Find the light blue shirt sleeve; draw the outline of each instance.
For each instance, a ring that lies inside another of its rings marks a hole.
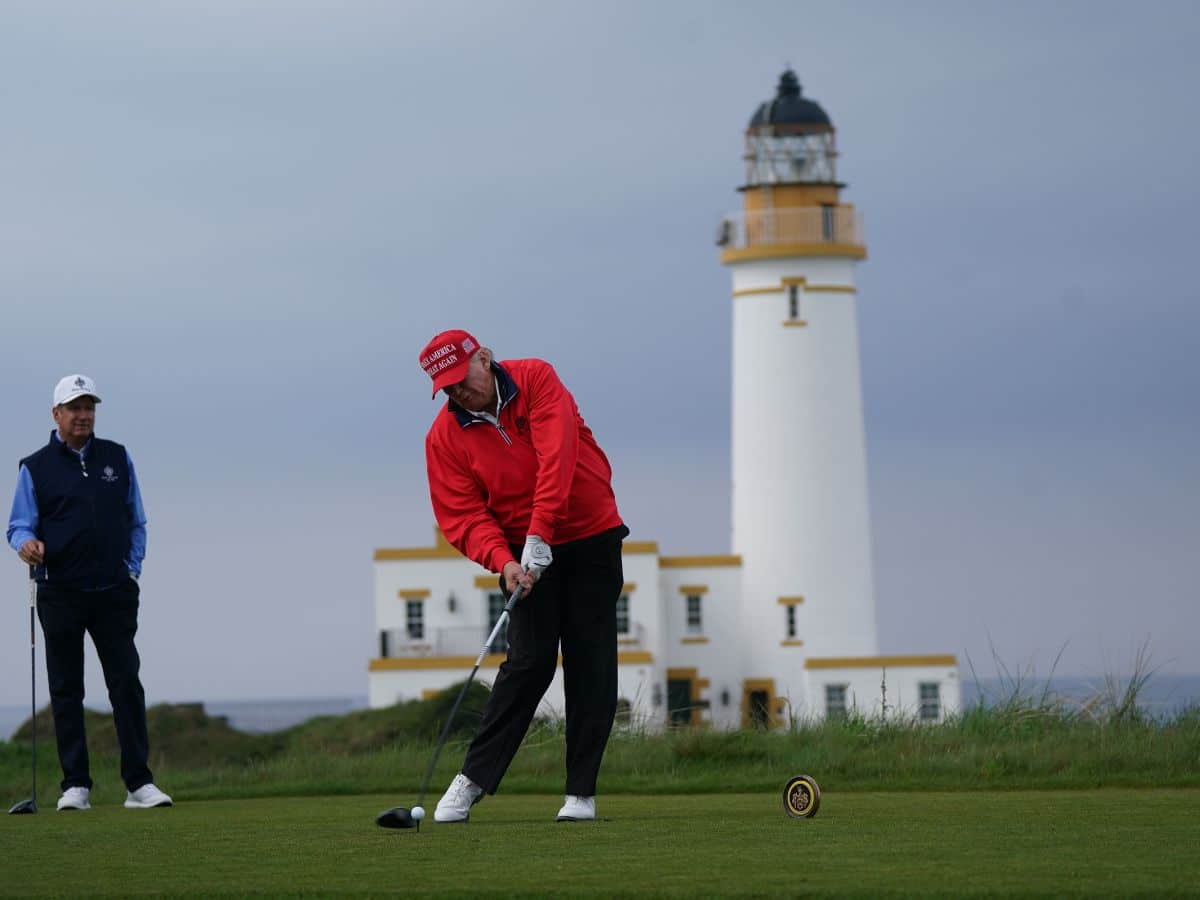
[[[140,577],[143,561],[145,557],[147,540],[146,519],[136,473],[132,459],[127,451],[126,456],[129,475],[129,485],[127,501],[131,522],[130,539],[130,554],[126,562],[127,568],[135,578]]]
[[[35,539],[39,520],[37,502],[32,476],[26,466],[21,465],[11,508],[7,532],[7,539],[11,549],[18,550],[26,541]]]

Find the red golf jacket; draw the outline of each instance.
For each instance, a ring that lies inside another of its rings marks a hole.
[[[448,402],[437,415],[426,437],[426,459],[434,515],[447,540],[467,557],[498,573],[513,557],[511,544],[523,544],[528,534],[536,534],[552,546],[583,539],[622,524],[611,485],[611,466],[580,414],[574,400],[551,365],[537,358],[493,363],[502,407],[496,425]]]

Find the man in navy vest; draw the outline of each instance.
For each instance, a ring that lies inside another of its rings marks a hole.
[[[139,677],[140,660],[134,643],[139,601],[138,581],[146,544],[146,521],[132,460],[123,446],[94,436],[95,408],[100,401],[93,381],[85,375],[71,375],[60,380],[54,390],[52,415],[57,427],[46,446],[22,459],[6,536],[37,582],[37,610],[45,638],[45,653],[58,753],[64,776],[57,810],[87,810],[91,785],[84,721],[84,632],[90,633],[103,669],[121,750],[121,776],[127,790],[125,808],[171,807],[173,800],[154,785],[150,769],[144,693]]]

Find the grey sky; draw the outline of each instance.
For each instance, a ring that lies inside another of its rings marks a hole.
[[[372,645],[371,552],[377,546],[428,544],[433,531],[420,448],[433,407],[416,352],[436,329],[467,326],[504,356],[545,356],[558,367],[616,468],[618,499],[635,538],[657,540],[666,554],[726,552],[729,526],[729,280],[712,243],[717,220],[739,204],[742,128],[789,62],[837,125],[846,198],[864,211],[870,257],[860,268],[860,315],[881,646],[885,652],[953,652],[993,675],[992,646],[1007,665],[1047,665],[1064,644],[1061,674],[1122,670],[1146,637],[1165,672],[1200,672],[1195,581],[1200,310],[1194,273],[1199,9],[1194,3],[606,3],[209,3],[7,3],[0,13],[0,294],[1,458],[14,463],[47,437],[52,383],[77,369],[94,376],[104,397],[97,430],[128,445],[138,466],[150,522],[140,645],[151,700],[364,694]],[[0,626],[0,706],[27,698],[23,572],[14,555],[0,582],[10,601]],[[91,671],[89,703],[103,704],[103,682]]]

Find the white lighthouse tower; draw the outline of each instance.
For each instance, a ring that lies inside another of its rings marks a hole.
[[[775,99],[760,104],[746,131],[743,211],[726,219],[721,231],[721,260],[732,272],[732,551],[743,559],[740,613],[748,655],[746,677],[755,678],[755,669],[776,674],[776,692],[795,701],[810,695],[804,663],[809,657],[875,657],[877,646],[854,271],[866,254],[859,214],[841,199],[834,126],[820,105],[804,97],[794,71],[782,74]]]

